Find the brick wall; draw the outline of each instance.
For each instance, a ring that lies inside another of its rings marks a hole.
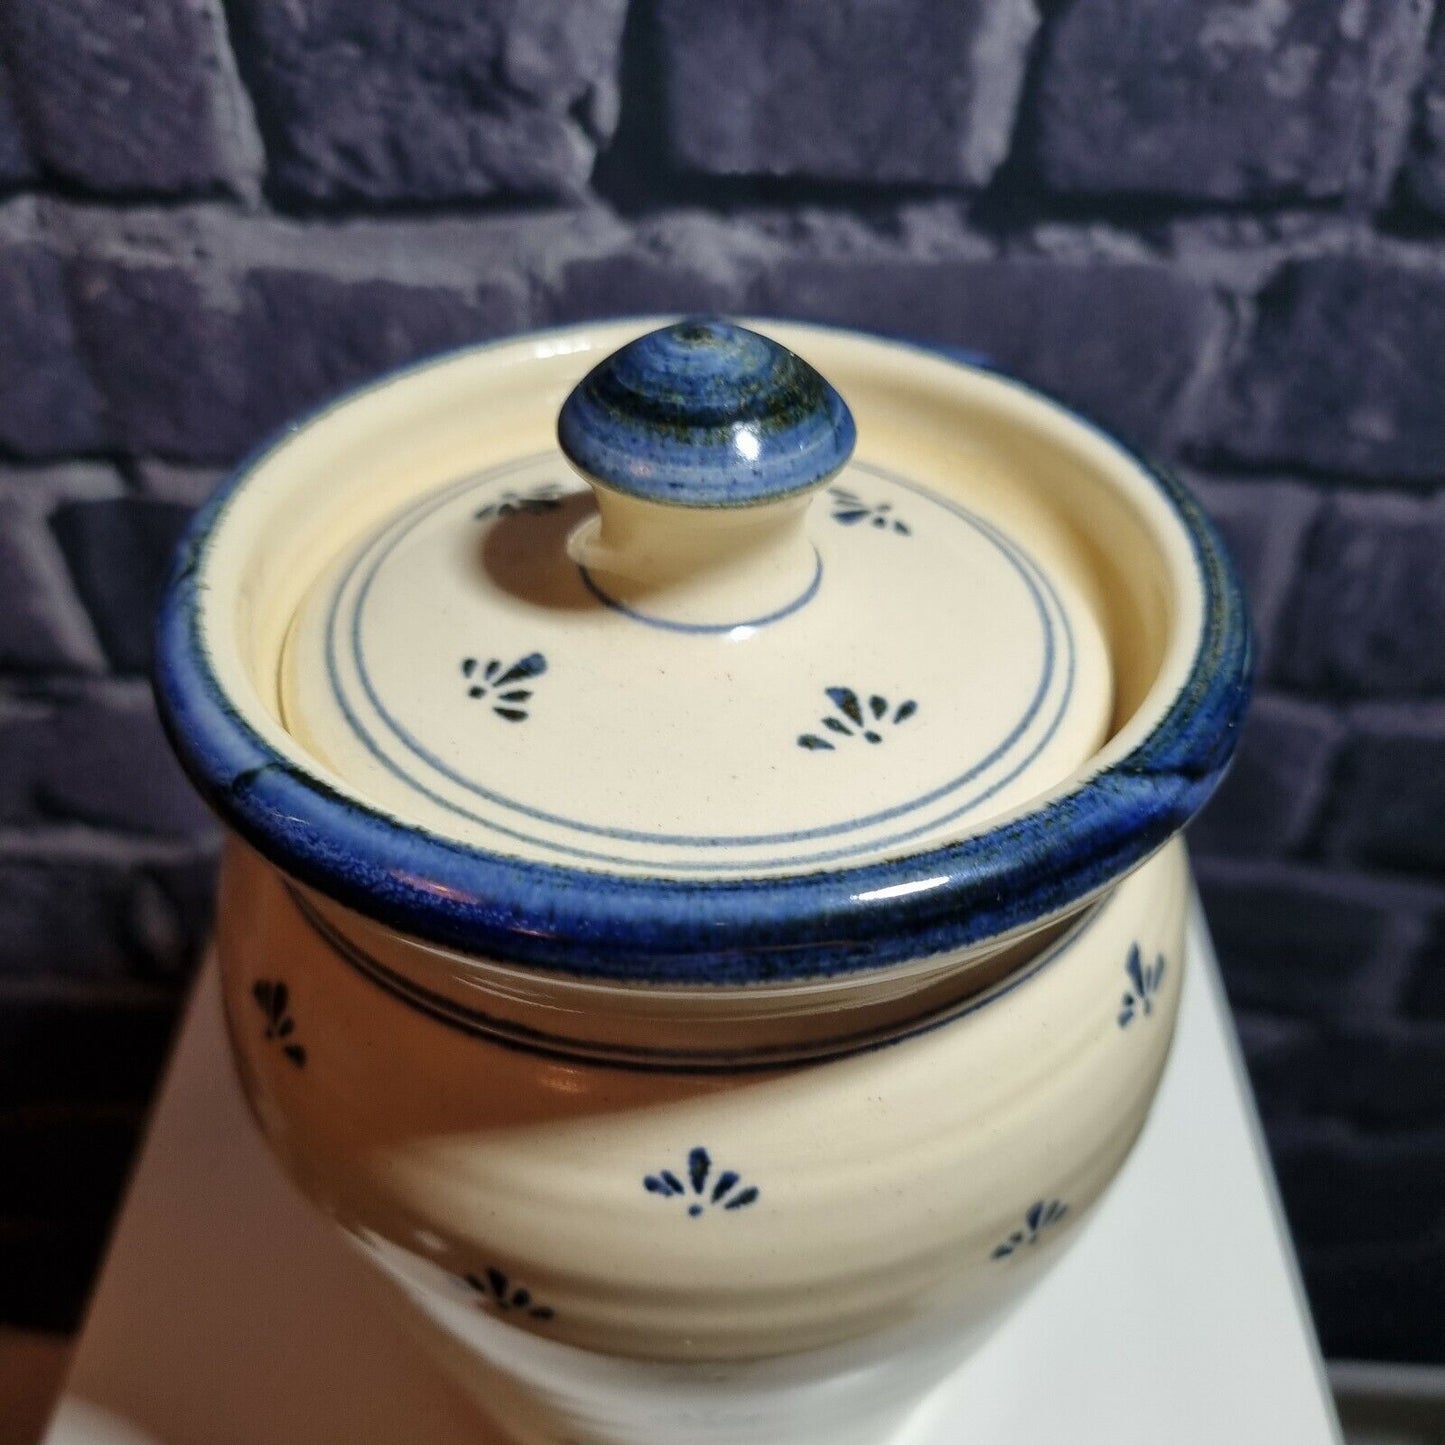
[[[428,350],[573,318],[643,310],[786,312],[974,346],[1185,470],[1223,526],[1249,580],[1263,649],[1259,699],[1234,777],[1195,833],[1200,872],[1327,1350],[1346,1355],[1445,1361],[1445,496],[1445,35],[1428,0],[609,0],[306,0],[0,0],[0,1320],[64,1325],[75,1318],[205,924],[216,836],[167,758],[144,685],[149,608],[160,567],[187,512],[220,470],[285,418],[351,382]]]

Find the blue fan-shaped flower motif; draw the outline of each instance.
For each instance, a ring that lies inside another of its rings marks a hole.
[[[262,979],[253,984],[252,995],[266,1020],[265,1039],[279,1044],[284,1055],[299,1069],[305,1066],[307,1055],[306,1048],[294,1039],[295,1022],[289,1011],[289,989],[284,981]]]
[[[869,503],[847,488],[833,487],[827,491],[833,507],[831,518],[844,526],[869,526],[878,530],[888,530],[903,536],[912,535],[910,526],[893,514],[892,504],[888,502]]]
[[[474,515],[477,520],[488,520],[520,513],[538,513],[560,508],[565,492],[559,483],[544,483],[522,491],[510,488],[503,490],[496,499],[479,508]]]
[[[695,1218],[703,1214],[706,1208],[718,1207],[731,1211],[749,1206],[758,1199],[760,1192],[756,1186],[744,1185],[737,1171],[724,1170],[713,1176],[710,1154],[705,1148],[695,1147],[688,1153],[685,1180],[669,1168],[644,1177],[643,1186],[649,1192],[665,1198],[687,1198],[688,1214]]]
[[[1065,1217],[1068,1207],[1062,1200],[1037,1200],[1026,1212],[1023,1225],[1009,1234],[1007,1238],[992,1251],[991,1258],[997,1260],[1008,1258],[1023,1249],[1037,1244],[1041,1236]]]
[[[555,1318],[555,1311],[549,1306],[538,1303],[527,1289],[512,1282],[501,1269],[489,1267],[480,1273],[470,1273],[463,1276],[464,1282],[474,1291],[478,1305],[503,1313],[517,1312],[544,1323]]]
[[[1166,960],[1160,953],[1152,965],[1145,964],[1138,943],[1132,945],[1124,968],[1131,987],[1123,993],[1118,1020],[1119,1027],[1125,1028],[1138,1016],[1148,1017],[1152,1012],[1154,1001],[1161,988],[1166,969]]]
[[[883,742],[884,729],[899,726],[918,712],[918,703],[910,699],[894,705],[881,694],[862,695],[849,687],[829,687],[824,689],[835,710],[821,718],[821,726],[827,735],[820,733],[804,733],[797,738],[798,746],[808,750],[834,750],[838,740],[849,738],[861,738],[872,745]]]
[[[488,699],[493,713],[510,722],[520,722],[528,717],[528,706],[533,695],[532,689],[517,685],[545,674],[548,667],[542,653],[533,652],[505,668],[499,659],[493,658],[482,664],[477,657],[469,656],[462,660],[460,670],[468,685],[468,696],[474,700]]]

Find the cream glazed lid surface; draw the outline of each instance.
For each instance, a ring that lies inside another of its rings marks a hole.
[[[699,320],[649,334],[601,362],[563,405],[558,422],[526,451],[476,457],[476,470],[413,498],[344,548],[303,599],[281,668],[281,721],[313,755],[383,809],[464,843],[540,861],[679,878],[787,873],[873,859],[973,829],[1067,776],[1104,741],[1113,708],[1112,668],[1086,575],[1056,523],[1000,509],[1008,485],[979,459],[956,487],[931,486],[903,457],[854,456],[855,425],[845,400],[804,360],[757,332]]]
[[[1248,642],[1239,595],[1212,534],[1185,494],[1084,422],[1011,380],[903,345],[819,328],[696,320],[580,327],[438,358],[339,401],[268,448],[198,519],[162,610],[157,685],[178,752],[226,819],[287,872],[351,907],[421,938],[503,959],[620,978],[746,982],[853,971],[935,954],[1049,921],[1149,856],[1202,801],[1225,764],[1247,687]]]

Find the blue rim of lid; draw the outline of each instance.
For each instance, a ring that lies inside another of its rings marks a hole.
[[[863,973],[960,949],[1055,918],[1128,873],[1176,834],[1214,792],[1233,753],[1251,689],[1252,649],[1246,602],[1215,528],[1183,485],[1056,400],[962,350],[883,338],[988,374],[1069,414],[1132,463],[1171,505],[1190,539],[1204,603],[1198,644],[1188,677],[1152,730],[1130,753],[1024,813],[955,842],[860,866],[784,876],[704,881],[601,873],[495,854],[418,829],[337,791],[271,747],[232,704],[211,667],[199,626],[200,573],[205,552],[230,500],[272,450],[303,425],[396,379],[481,347],[468,347],[398,369],[319,408],[255,451],[198,512],[180,545],[159,605],[153,678],[163,724],[188,776],[229,827],[287,875],[387,927],[466,953],[576,977],[626,982],[734,986]]]

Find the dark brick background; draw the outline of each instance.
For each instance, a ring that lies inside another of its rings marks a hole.
[[[1183,468],[1227,533],[1252,592],[1261,642],[1260,694],[1232,781],[1194,832],[1199,869],[1326,1349],[1334,1355],[1445,1361],[1445,496],[1445,17],[1431,0],[544,0],[67,0],[0,0],[0,1321],[64,1326],[74,1322],[204,928],[216,839],[160,742],[144,681],[150,599],[176,529],[220,469],[293,412],[375,371],[434,348],[598,313],[704,308],[801,314],[980,348]]]

